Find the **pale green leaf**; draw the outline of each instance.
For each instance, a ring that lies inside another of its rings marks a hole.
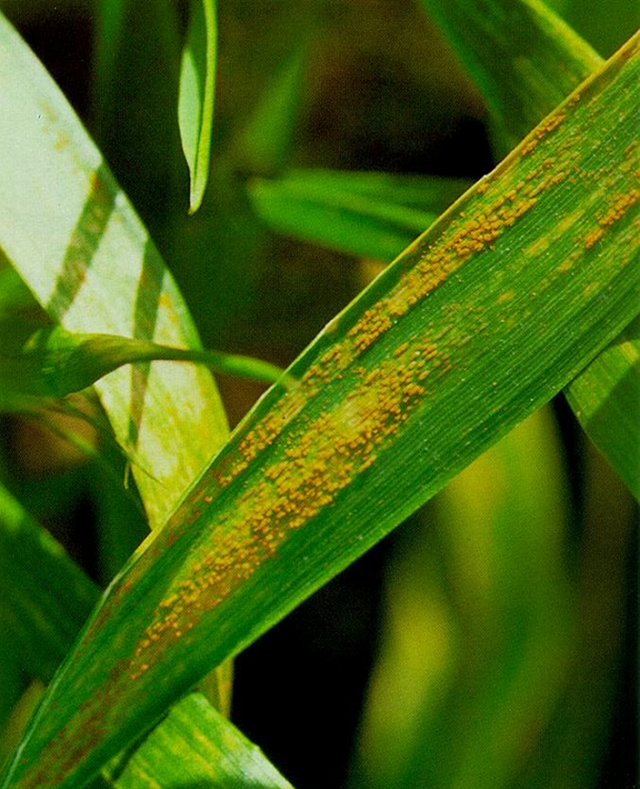
[[[200,348],[197,333],[175,284],[141,222],[111,176],[101,156],[55,84],[4,17],[0,16],[0,69],[2,89],[0,132],[3,165],[0,169],[0,248],[52,319],[71,332],[113,334],[174,347]],[[120,369],[96,385],[119,443],[141,461],[132,470],[152,527],[162,524],[190,483],[227,436],[226,419],[210,372],[201,366],[186,365],[142,366]]]
[[[640,68],[637,40],[633,40],[553,112],[495,171],[478,183],[324,330],[290,370],[301,382],[292,390],[273,389],[260,401],[179,506],[164,529],[153,533],[113,582],[51,686],[2,786],[20,789],[79,787],[161,715],[214,666],[239,651],[416,509],[466,465],[564,387],[638,312],[638,258],[630,208],[631,172],[620,166],[636,134],[634,90]],[[593,206],[618,204],[622,207],[598,244],[590,242],[600,227]]]
[[[201,205],[209,176],[209,169],[214,107],[217,47],[216,3],[212,0],[192,0],[188,36],[182,55],[178,109],[178,116],[183,149],[190,173],[190,198],[189,213],[195,213]]]
[[[292,789],[291,785],[266,759],[260,749],[251,743],[198,693],[193,693],[174,706],[162,723],[144,741],[130,761],[105,770],[105,776],[116,789],[209,789]]]
[[[149,235],[57,86],[7,21],[0,14],[0,69],[3,105],[0,119],[3,165],[0,169],[0,258],[9,260],[52,320],[71,332],[114,334],[178,348],[200,349],[200,342],[187,308]],[[163,524],[188,486],[228,436],[226,417],[211,373],[201,366],[142,364],[116,371],[96,385],[116,439],[127,457],[136,458],[131,468],[152,529]],[[20,399],[7,405],[21,411],[26,404]],[[124,16],[111,31],[115,36]]]

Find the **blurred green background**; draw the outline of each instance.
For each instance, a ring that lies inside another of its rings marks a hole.
[[[539,787],[632,789],[637,773],[637,509],[611,469],[582,434],[565,402],[559,399],[482,458],[407,523],[302,606],[237,659],[233,719],[299,789],[336,786],[373,788]],[[211,181],[201,211],[188,218],[188,175],[180,147],[176,113],[179,60],[189,4],[151,1],[4,0],[1,6],[52,73],[91,132],[148,227],[180,285],[207,346],[287,364],[383,265],[380,261],[354,258],[270,232],[254,212],[246,189],[253,179],[302,166],[478,178],[494,166],[482,99],[420,4],[409,0],[219,0],[219,58]],[[134,492],[123,492],[114,475],[36,424],[5,418],[0,463],[4,482],[100,583],[106,583],[146,532]],[[558,0],[552,5],[605,57],[633,32],[638,20],[634,2]],[[237,422],[263,390],[259,384],[222,378],[221,387],[231,421]],[[17,670],[8,645],[0,642],[0,682],[15,691],[0,695],[0,723],[30,678]]]

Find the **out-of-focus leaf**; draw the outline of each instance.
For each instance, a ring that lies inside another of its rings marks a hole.
[[[178,117],[183,150],[190,172],[190,196],[189,213],[195,213],[201,205],[208,180],[214,108],[217,48],[216,4],[214,0],[192,0],[188,35],[182,55],[178,108]]]
[[[2,106],[0,129],[3,157],[0,172],[0,247],[52,320],[71,332],[113,334],[174,347],[199,348],[199,339],[182,299],[146,231],[58,88],[4,17],[0,16],[0,72],[2,76]],[[152,527],[163,523],[187,487],[226,438],[228,426],[210,372],[200,365],[142,365],[118,370],[96,385],[118,442],[140,460],[132,469]]]
[[[379,662],[373,673],[362,733],[360,755],[352,786],[368,788],[419,789],[430,785],[445,789],[472,786],[476,789],[507,789],[514,786],[529,753],[535,750],[563,693],[574,634],[574,596],[563,561],[567,492],[560,465],[560,448],[549,412],[539,411],[471,465],[440,493],[415,532],[406,536],[390,572],[387,597],[387,619]]]
[[[443,0],[421,0],[440,24],[485,97],[494,126],[494,135],[498,153],[504,154],[564,98],[574,86],[603,64],[598,54],[540,0],[464,0],[454,3]],[[636,493],[638,489],[638,448],[640,444],[640,419],[619,421],[630,404],[640,402],[640,373],[634,353],[626,353],[630,347],[625,336],[617,339],[603,356],[596,358],[585,372],[582,384],[570,384],[566,392],[570,403],[583,427],[626,482],[631,482]],[[608,204],[595,207],[599,226],[590,236],[588,244],[598,244],[617,213],[616,206]],[[632,169],[637,158],[636,143],[630,143],[620,167]],[[638,192],[632,188],[628,199],[636,199]]]
[[[492,127],[501,156],[510,150],[587,76],[602,65],[602,60],[592,48],[584,41],[559,17],[538,0],[464,0],[454,3],[444,0],[421,0],[425,7],[442,28],[474,81],[482,92],[491,116]]]
[[[636,134],[634,90],[640,68],[637,39],[631,41],[551,115],[498,168],[469,191],[327,327],[290,369],[301,382],[291,391],[274,388],[262,398],[181,503],[165,527],[151,535],[112,584],[50,688],[2,786],[16,789],[78,788],[152,723],[216,664],[238,652],[415,510],[471,461],[564,387],[638,313],[638,264],[629,195],[631,175],[619,165]],[[599,226],[592,205],[618,203],[623,208],[598,245],[588,243]]]
[[[280,171],[291,143],[300,106],[305,68],[308,59],[309,41],[308,31],[302,31],[298,41],[287,55],[275,76],[262,95],[248,122],[231,148],[231,152],[234,165],[247,173],[269,175]]]
[[[585,448],[585,504],[583,524],[584,530],[575,568],[578,626],[569,656],[567,690],[557,704],[553,720],[548,726],[541,747],[532,757],[518,783],[518,789],[603,789],[601,766],[611,742],[611,722],[616,713],[616,691],[627,694],[631,689],[619,686],[624,650],[624,640],[634,606],[632,586],[637,575],[637,558],[634,544],[637,531],[637,508],[622,483],[594,447],[587,444]],[[634,766],[626,776],[632,786]],[[637,645],[633,644],[629,648],[631,657]]]
[[[257,178],[249,182],[248,192],[257,215],[274,230],[358,256],[392,260],[422,232],[472,184],[463,180],[412,176],[398,176],[385,173],[367,173],[318,170],[299,170],[276,179]]]
[[[632,0],[609,0],[606,4],[596,0],[555,0],[553,6],[570,25],[597,50],[601,56],[608,57],[619,47],[621,42],[633,34],[640,25],[640,7]]]
[[[0,619],[4,641],[18,644],[23,667],[42,680],[48,681],[68,650],[99,595],[99,590],[47,532],[36,523],[6,489],[0,486]],[[117,757],[102,773],[108,785],[123,789],[172,789],[188,779],[209,786],[254,789],[289,789],[290,785],[251,743],[197,692],[180,700],[169,714],[134,752]],[[25,724],[43,691],[41,684],[38,699],[27,705],[28,711],[13,721],[14,727],[18,726],[18,718]]]

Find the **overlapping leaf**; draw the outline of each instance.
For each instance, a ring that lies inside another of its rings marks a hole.
[[[105,334],[73,334],[59,327],[49,329],[37,329],[18,352],[6,356],[0,351],[0,409],[6,397],[19,402],[20,397],[31,398],[44,397],[59,398],[88,387],[106,375],[128,364],[162,360],[205,364],[217,372],[273,383],[282,379],[292,386],[281,369],[269,363],[254,358],[206,350],[173,348],[148,341]]]
[[[0,617],[4,637],[20,647],[23,665],[44,681],[48,681],[63,658],[99,596],[99,590],[72,561],[44,529],[38,526],[4,488],[0,487]],[[115,758],[102,772],[109,786],[119,789],[171,789],[187,781],[204,782],[209,786],[254,789],[290,789],[290,785],[251,743],[199,694],[193,693],[181,700],[134,753]]]
[[[198,336],[172,278],[164,266],[148,234],[58,88],[4,18],[0,16],[0,62],[4,108],[0,116],[2,159],[0,174],[0,247],[51,318],[70,332],[111,334],[181,348],[199,348]],[[152,527],[164,522],[184,491],[227,436],[226,420],[210,373],[201,366],[186,365],[142,366],[118,371],[97,386],[118,441],[141,461],[133,470]],[[153,468],[153,477],[144,470]]]
[[[147,232],[109,172],[103,160],[53,81],[7,22],[0,15],[0,58],[4,107],[0,117],[0,137],[3,141],[0,174],[0,256],[8,258],[53,320],[72,332],[121,335],[136,341],[199,350],[199,340],[186,307]],[[152,529],[162,524],[183,495],[184,491],[227,437],[226,417],[210,372],[200,365],[153,365],[147,363],[119,370],[96,385],[124,455],[134,459],[132,470]],[[126,22],[125,4],[105,4],[104,61],[98,70],[102,87],[112,86],[117,73],[118,32]],[[8,404],[19,409],[25,405],[23,396]],[[160,12],[159,27],[168,30],[164,12]],[[104,112],[110,112],[108,102],[103,95]]]
[[[639,71],[636,41],[632,42],[550,116],[498,168],[463,197],[346,310],[333,321],[291,369],[301,383],[291,392],[273,391],[260,402],[161,531],[155,533],[114,582],[49,691],[4,785],[14,787],[78,787],[217,663],[238,651],[392,528],[499,437],[561,389],[636,315],[638,308],[638,263],[631,220],[630,172],[623,164],[635,136],[633,89]],[[601,229],[593,205],[617,207],[603,237],[592,243]]]
[[[383,260],[392,260],[422,232],[472,184],[463,180],[412,176],[399,176],[383,173],[346,172],[319,170],[299,170],[274,179],[258,178],[249,183],[248,192],[257,215],[276,231],[352,254]]]
[[[494,139],[498,153],[504,155],[581,81],[602,65],[602,60],[594,50],[540,0],[471,0],[454,3],[443,0],[422,0],[424,5],[442,26],[458,54],[483,93],[493,122]],[[638,495],[638,455],[640,444],[640,420],[623,419],[629,408],[640,402],[640,372],[636,363],[638,342],[625,333],[585,370],[582,376],[567,388],[568,399],[583,427],[635,494]],[[611,218],[612,207],[601,206],[596,208],[600,230],[593,231],[592,243],[596,244],[605,233]],[[633,152],[630,148],[627,154],[629,163],[620,165],[631,167]]]

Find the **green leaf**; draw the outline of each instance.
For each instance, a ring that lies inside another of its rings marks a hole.
[[[517,785],[523,789],[538,789],[542,786],[552,789],[602,789],[602,767],[610,753],[612,731],[616,731],[614,722],[620,711],[620,694],[629,691],[620,681],[624,675],[624,660],[634,653],[627,625],[635,610],[633,587],[636,577],[637,541],[637,507],[619,479],[597,451],[587,444],[583,449],[583,469],[586,485],[579,552],[573,565],[576,598],[579,602],[577,627],[572,650],[569,654],[567,691],[558,702],[554,716],[538,751],[533,753],[525,779]]]
[[[173,347],[199,349],[199,338],[175,284],[141,222],[111,176],[101,156],[55,84],[4,17],[0,15],[0,64],[3,109],[0,118],[3,165],[0,169],[0,248],[52,319],[70,332],[112,334]],[[228,435],[225,415],[209,371],[198,365],[147,365],[120,369],[96,385],[119,443],[140,460],[132,469],[152,528],[163,523],[188,486]]]
[[[4,640],[11,639],[18,644],[22,667],[47,682],[65,655],[99,595],[99,590],[47,532],[36,523],[6,489],[0,486],[0,619]],[[290,785],[252,744],[199,694],[194,693],[179,701],[169,714],[134,752],[116,758],[102,773],[109,785],[119,789],[172,788],[188,778],[208,786],[254,789],[289,789]]]
[[[59,327],[51,329],[39,329],[29,339],[19,354],[11,356],[0,355],[2,366],[0,373],[0,406],[4,394],[31,397],[62,397],[90,386],[106,375],[127,364],[163,360],[206,364],[217,372],[274,383],[280,381],[293,385],[281,369],[269,363],[249,357],[205,350],[172,348],[147,341],[104,334],[73,334]]]
[[[174,706],[167,717],[147,738],[137,750],[133,759],[122,767],[120,763],[104,772],[116,789],[150,789],[186,787],[214,787],[218,789],[292,789],[291,785],[266,759],[260,750],[246,739],[240,732],[212,707],[201,694],[193,693]]]
[[[525,742],[527,753],[535,752],[558,703],[564,698],[575,631],[575,596],[563,558],[563,533],[568,512],[566,484],[560,462],[561,450],[550,412],[544,410],[534,414],[454,479],[419,517],[421,522],[401,537],[389,576],[380,655],[372,675],[363,723],[354,787],[406,789],[472,787],[476,789],[507,789],[518,785]]]
[[[621,164],[636,134],[634,89],[640,69],[638,46],[634,39],[541,124],[495,171],[472,188],[325,330],[290,369],[300,382],[292,392],[273,389],[260,401],[161,530],[156,531],[136,553],[110,587],[51,686],[2,786],[17,789],[79,787],[153,722],[215,665],[238,652],[317,588],[380,539],[487,448],[566,385],[638,312],[638,258],[630,208],[631,174]],[[622,206],[598,245],[589,243],[599,226],[593,205]]]
[[[619,335],[613,343],[600,354],[596,364],[592,362],[570,385],[566,391],[567,398],[579,421],[591,439],[618,472],[632,494],[640,501],[640,447],[638,423],[640,408],[640,320],[636,320]]]
[[[291,144],[300,108],[304,74],[309,52],[310,29],[306,29],[300,34],[297,42],[286,56],[274,77],[261,96],[247,123],[230,149],[230,157],[234,167],[246,173],[268,175],[280,171]]]
[[[190,214],[195,213],[201,205],[208,180],[213,119],[217,49],[216,5],[214,0],[192,0],[188,36],[182,55],[178,109],[178,116],[183,150],[190,172]]]
[[[444,0],[421,0],[440,24],[485,97],[493,124],[496,149],[503,155],[564,98],[576,84],[602,65],[603,61],[570,27],[539,0],[464,0],[455,4]],[[638,448],[640,444],[640,419],[621,420],[628,406],[640,402],[640,373],[633,354],[625,353],[627,339],[623,336],[616,340],[603,356],[596,358],[585,372],[582,385],[570,383],[566,392],[570,404],[585,430],[637,496],[638,489]],[[590,243],[598,243],[612,217],[613,207],[601,207],[598,213],[600,229],[593,232]],[[627,152],[628,166],[632,166],[634,151],[630,148]],[[592,417],[597,411],[599,415],[596,423]]]
[[[393,259],[421,233],[456,199],[472,184],[462,180],[413,176],[398,176],[380,172],[345,172],[322,170],[293,171],[278,179],[255,178],[248,183],[248,192],[257,215],[274,230],[358,256],[387,260]]]
[[[601,66],[603,59],[559,17],[538,0],[464,0],[454,3],[443,0],[422,0],[423,5],[441,26],[473,80],[479,87],[486,102],[501,156],[509,151],[584,79]]]
[[[22,665],[32,676],[36,676],[46,682],[50,680],[71,646],[80,628],[89,615],[99,595],[99,589],[69,558],[59,544],[43,529],[38,526],[4,487],[0,486],[0,619],[3,633],[11,634],[19,646]]]

